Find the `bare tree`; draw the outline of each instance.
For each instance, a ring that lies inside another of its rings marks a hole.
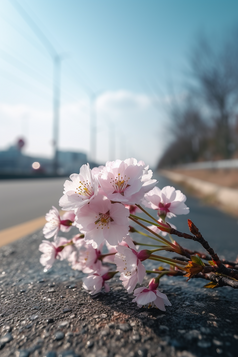
[[[215,127],[216,143],[216,147],[218,154],[225,158],[229,158],[232,154],[231,150],[232,146],[231,137],[231,122],[235,115],[238,101],[238,49],[237,38],[238,32],[236,29],[232,34],[225,42],[216,45],[203,36],[195,45],[191,52],[189,62],[191,74],[193,80],[192,93],[206,106]]]
[[[171,166],[189,162],[193,162],[205,158],[208,140],[208,135],[210,131],[209,127],[205,123],[201,113],[197,107],[193,102],[191,97],[189,95],[180,102],[172,102],[169,109],[169,119],[170,117],[169,131],[172,139],[167,148],[159,163],[159,167],[166,166]]]

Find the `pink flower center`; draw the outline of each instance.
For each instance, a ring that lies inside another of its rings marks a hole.
[[[159,208],[161,212],[162,211],[166,213],[170,212],[169,208],[171,204],[171,203],[164,204],[160,202],[159,204]]]
[[[96,226],[97,224],[97,228],[98,230],[101,226],[101,230],[102,229],[106,227],[109,229],[109,223],[112,222],[113,222],[113,220],[110,216],[110,211],[107,212],[105,214],[99,213],[99,217],[95,222]]]
[[[87,180],[85,181],[79,181],[79,185],[76,189],[75,193],[81,196],[85,196],[85,198],[91,198],[93,196],[94,192],[93,188],[91,184],[92,183]]]
[[[118,175],[118,176],[110,182],[114,188],[114,192],[112,193],[121,193],[119,194],[124,195],[124,192],[127,187],[129,187],[128,182],[130,178],[127,178],[125,174],[124,178],[119,172]]]

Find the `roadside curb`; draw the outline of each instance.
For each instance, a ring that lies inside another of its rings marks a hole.
[[[40,264],[38,247],[43,238],[43,233],[39,231],[0,249],[1,266],[0,271],[0,291],[2,300],[0,308],[0,357],[120,357],[124,356],[133,357],[215,357],[219,355],[233,357],[237,356],[237,295],[230,286],[222,289],[203,289],[204,281],[197,279],[189,283],[183,278],[164,277],[161,286],[172,304],[165,312],[157,309],[138,308],[115,276],[111,283],[111,290],[108,294],[103,292],[92,296],[83,290],[81,280],[83,276],[81,272],[73,269],[64,261],[58,261],[46,274]]]
[[[181,183],[189,186],[196,190],[204,196],[214,196],[217,202],[221,204],[225,207],[231,210],[232,209],[238,210],[238,189],[234,189],[228,188],[198,179],[181,174],[165,170],[160,170],[160,174],[168,178],[172,181]]]

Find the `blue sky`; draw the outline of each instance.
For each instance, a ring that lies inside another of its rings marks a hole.
[[[86,152],[90,155],[90,93],[97,92],[95,108],[97,120],[97,150],[96,159],[103,162],[113,158],[108,149],[112,147],[110,130],[112,123],[115,133],[113,137],[115,158],[124,158],[132,156],[154,166],[161,155],[168,141],[166,130],[168,120],[166,109],[173,91],[182,95],[187,63],[188,54],[197,36],[202,32],[214,38],[223,38],[238,22],[238,2],[230,0],[165,0],[117,0],[17,0],[30,16],[63,59],[61,70],[61,98],[59,147],[64,150],[78,150]],[[52,103],[53,89],[53,61],[47,50],[13,5],[14,0],[0,0],[0,149],[4,149],[15,142],[18,137],[25,136],[27,144],[24,150],[28,154],[52,157],[53,119]],[[155,106],[154,100],[154,92],[158,98]]]

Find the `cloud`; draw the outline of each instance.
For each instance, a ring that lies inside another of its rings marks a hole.
[[[96,141],[97,152],[96,159],[102,163],[112,158],[112,153],[116,153],[114,158],[136,157],[138,160],[142,160],[151,165],[156,165],[157,161],[161,154],[165,143],[163,131],[164,117],[163,104],[161,104],[161,113],[156,107],[153,102],[152,98],[147,95],[135,93],[123,90],[117,91],[107,91],[97,96],[94,107],[94,112],[96,123],[97,132]],[[45,156],[51,156],[53,153],[52,141],[53,137],[53,114],[51,108],[34,108],[29,105],[24,104],[20,105],[0,104],[0,115],[3,119],[1,125],[1,149],[14,143],[19,136],[26,136],[27,143],[25,152],[32,155],[41,154]],[[63,103],[60,110],[59,133],[59,145],[62,150],[69,150],[82,151],[88,153],[90,149],[91,111],[90,102],[88,98],[83,98],[77,102]]]

